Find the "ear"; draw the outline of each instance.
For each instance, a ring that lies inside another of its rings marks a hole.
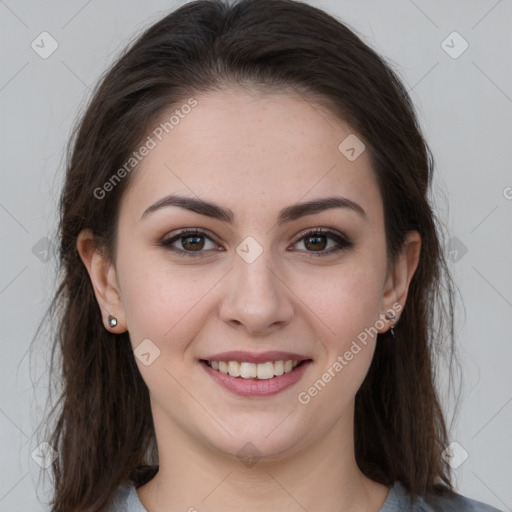
[[[421,237],[416,230],[407,232],[403,247],[393,266],[389,269],[383,289],[382,293],[381,306],[383,310],[381,318],[383,318],[387,311],[393,311],[396,316],[394,320],[387,320],[391,325],[387,325],[378,331],[382,333],[385,332],[397,322],[399,318],[399,313],[403,308],[406,302],[409,285],[419,261],[421,245]]]
[[[115,268],[112,262],[107,258],[105,253],[97,248],[94,242],[94,235],[90,229],[82,230],[77,238],[77,249],[89,275],[95,294],[98,303],[100,307],[105,328],[111,332],[119,334],[126,331],[125,311],[122,303],[120,291]],[[115,327],[110,327],[108,320],[109,315],[117,319],[117,323]]]

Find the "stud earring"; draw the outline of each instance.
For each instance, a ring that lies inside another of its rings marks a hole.
[[[394,339],[395,337],[394,328],[395,324],[394,320],[396,317],[395,313],[391,311],[388,311],[385,316],[388,320],[392,320],[393,322],[393,323],[390,329],[391,334]]]
[[[117,323],[118,323],[116,318],[111,315],[109,315],[108,318],[108,324],[110,328],[112,328],[116,327]]]

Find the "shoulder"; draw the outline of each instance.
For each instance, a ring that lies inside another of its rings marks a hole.
[[[430,507],[426,508],[427,512],[497,512],[504,512],[492,506],[463,496],[457,493],[455,496],[451,497],[431,496],[422,500]]]
[[[415,512],[503,512],[493,506],[468,498],[457,493],[451,496],[445,496],[432,493],[424,497],[418,497],[412,501],[410,496],[400,482],[396,482],[394,488],[401,504],[411,507],[409,508],[402,507],[405,510],[412,510]],[[397,509],[402,511],[402,508]]]
[[[395,482],[389,493],[384,505],[379,512],[503,512],[503,511],[484,503],[468,498],[456,493],[452,496],[444,496],[432,494],[425,497],[412,498],[400,482]],[[106,512],[148,512],[139,501],[135,487],[131,484],[127,484],[119,487],[116,493],[114,501]]]
[[[135,488],[133,484],[126,484],[119,487],[118,488],[113,502],[106,512],[147,512],[147,511],[140,502]]]

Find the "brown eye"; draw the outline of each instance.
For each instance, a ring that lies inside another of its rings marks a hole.
[[[208,250],[218,250],[218,246],[211,237],[203,230],[194,228],[183,230],[171,237],[160,242],[159,244],[175,254],[187,257],[201,257],[207,255]],[[306,253],[309,256],[319,257],[331,255],[353,247],[354,243],[350,241],[343,235],[331,230],[323,228],[319,228],[306,232],[295,244],[302,242]],[[213,246],[209,248],[206,246],[209,241]],[[179,243],[182,248],[174,246]]]
[[[320,228],[304,233],[297,243],[302,242],[305,248],[308,256],[318,257],[327,256],[350,248],[354,246],[353,242],[349,241],[347,237],[336,232],[325,228]],[[327,248],[330,240],[334,242],[334,247]]]
[[[316,235],[312,236],[309,236],[305,238],[305,246],[309,249],[316,251],[317,250],[324,250],[327,244],[327,238],[329,238],[324,235]]]
[[[207,235],[204,231],[195,228],[183,230],[170,238],[161,241],[160,245],[173,252],[179,255],[194,257],[200,257],[205,256],[206,250],[203,250],[208,242],[212,242],[212,247],[205,247],[210,250],[219,248],[218,247],[211,237]],[[182,248],[176,247],[174,246],[179,243]]]
[[[201,236],[191,236],[181,237],[181,242],[183,247],[187,250],[193,250],[191,251],[201,250],[204,246],[204,238],[201,234]]]

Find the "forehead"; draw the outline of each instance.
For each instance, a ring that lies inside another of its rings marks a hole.
[[[173,193],[213,200],[224,204],[240,214],[263,214],[272,203],[281,206],[335,194],[344,196],[361,204],[365,210],[380,209],[380,196],[367,151],[363,151],[356,159],[350,159],[338,148],[344,141],[349,140],[353,146],[360,143],[351,127],[305,96],[292,93],[260,93],[237,89],[230,89],[199,94],[193,97],[196,103],[194,107],[180,110],[180,105],[173,105],[155,124],[148,134],[153,146],[137,167],[121,203],[140,216],[145,208],[167,194]],[[362,146],[356,146],[358,153]]]

